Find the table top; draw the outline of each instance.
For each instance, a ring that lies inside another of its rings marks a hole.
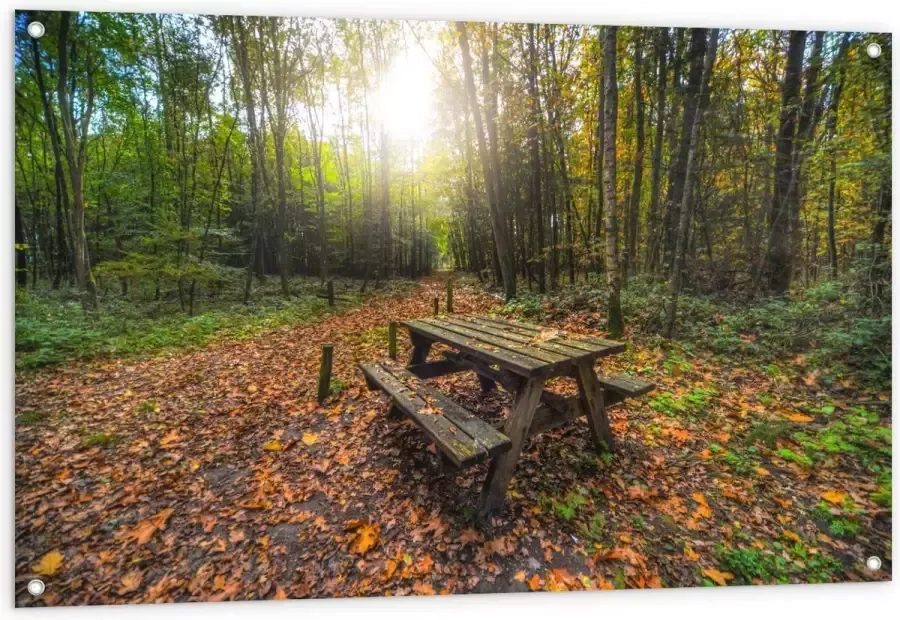
[[[439,342],[452,347],[485,363],[499,367],[524,377],[541,376],[553,377],[567,374],[575,364],[596,359],[625,351],[624,343],[590,337],[573,335],[557,329],[529,323],[479,315],[449,315],[441,317],[404,321],[400,324],[431,342]]]

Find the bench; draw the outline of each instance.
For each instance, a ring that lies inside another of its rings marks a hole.
[[[386,361],[381,363],[362,363],[358,365],[363,374],[370,389],[380,389],[392,398],[392,411],[398,411],[418,425],[431,439],[443,457],[456,467],[462,469],[509,450],[511,442],[508,437],[438,391],[423,383],[420,378],[395,364]]]
[[[569,397],[560,395],[544,390],[542,397],[542,403],[536,411],[528,433],[529,437],[539,434],[585,415],[584,408],[578,397]],[[623,374],[612,376],[597,375],[597,382],[604,392],[602,405],[605,409],[620,403],[628,398],[635,397],[645,394],[654,389],[655,385],[650,382]]]
[[[651,382],[638,378],[623,374],[611,376],[598,375],[598,382],[606,392],[611,393],[604,399],[607,406],[618,403],[627,398],[640,396],[649,392],[654,389],[655,385]]]

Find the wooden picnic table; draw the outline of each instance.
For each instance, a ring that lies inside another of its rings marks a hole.
[[[612,450],[613,442],[606,406],[653,389],[652,384],[628,377],[598,377],[594,370],[595,360],[625,351],[623,343],[596,338],[570,335],[562,331],[530,323],[486,316],[450,315],[400,322],[408,329],[413,347],[408,372],[422,379],[432,378],[462,371],[475,371],[484,390],[492,390],[498,382],[514,399],[503,429],[511,444],[508,450],[493,456],[481,498],[481,513],[486,514],[502,505],[525,441],[528,437],[584,415],[587,419],[593,440],[598,450]],[[544,389],[548,380],[564,376],[576,379],[578,394],[574,397],[564,397]],[[438,342],[450,348],[441,360],[427,362],[429,351]]]

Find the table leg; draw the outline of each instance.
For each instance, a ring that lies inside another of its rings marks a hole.
[[[496,384],[494,380],[488,377],[486,377],[480,374],[477,374],[478,380],[483,394],[484,393],[488,393],[496,389]]]
[[[432,345],[431,341],[414,332],[410,331],[410,336],[413,348],[411,358],[409,365],[411,366],[425,363],[429,352]]]
[[[535,377],[522,382],[515,394],[513,406],[509,417],[505,425],[504,432],[510,439],[512,444],[509,450],[493,459],[490,464],[488,474],[482,491],[480,513],[483,517],[503,505],[507,489],[512,477],[535,412],[546,380],[542,377]]]
[[[604,406],[604,392],[597,378],[591,362],[582,362],[577,365],[575,376],[577,382],[580,402],[586,414],[593,439],[598,452],[613,451],[613,439],[609,419]]]

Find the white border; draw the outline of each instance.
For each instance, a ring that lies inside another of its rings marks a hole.
[[[663,620],[711,618],[774,618],[895,618],[900,608],[899,583],[814,585],[555,594],[473,595],[462,596],[200,604],[123,606],[13,610],[14,551],[13,430],[14,309],[12,200],[13,188],[12,131],[13,127],[12,50],[13,9],[38,8],[83,10],[192,12],[197,13],[285,15],[601,23],[605,24],[817,29],[898,32],[900,13],[897,0],[875,0],[859,3],[849,0],[747,0],[729,3],[718,0],[629,0],[622,2],[563,0],[456,0],[436,5],[418,0],[309,0],[301,2],[280,2],[273,0],[59,0],[49,1],[16,0],[2,13],[0,83],[7,88],[0,95],[0,115],[5,129],[0,154],[0,185],[6,225],[0,228],[0,278],[8,295],[0,306],[1,322],[8,339],[0,345],[0,401],[3,405],[0,442],[0,496],[8,499],[2,503],[2,530],[0,534],[0,608],[18,617],[51,618],[154,618],[164,614],[170,618],[223,619],[265,614],[267,618],[319,617],[376,618],[454,618],[477,615],[525,618],[636,618],[651,617]],[[900,177],[896,140],[893,153],[895,180]],[[894,268],[894,291],[900,284],[900,277]],[[895,62],[894,84],[899,73]]]

